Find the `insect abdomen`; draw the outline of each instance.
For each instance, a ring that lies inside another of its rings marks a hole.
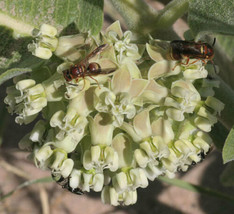
[[[170,43],[171,47],[170,53],[171,51],[171,58],[174,60],[180,60],[186,58],[194,58],[205,59],[207,55],[207,45],[209,44],[203,43],[198,43],[189,41],[185,41],[175,40]]]

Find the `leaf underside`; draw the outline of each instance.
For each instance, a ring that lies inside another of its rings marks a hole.
[[[229,134],[225,142],[223,150],[223,162],[226,163],[231,161],[234,160],[234,126],[229,133]]]
[[[224,170],[221,175],[220,178],[221,181],[224,186],[234,186],[234,162],[230,162]]]
[[[196,35],[201,32],[213,32],[217,33],[234,35],[234,20],[233,16],[234,6],[234,1],[232,0],[203,0],[205,1],[197,0],[190,0],[189,3],[189,10],[188,19],[189,25],[194,35]]]

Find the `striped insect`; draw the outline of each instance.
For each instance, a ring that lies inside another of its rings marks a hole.
[[[179,63],[181,64],[188,65],[190,59],[198,59],[194,61],[190,64],[193,64],[200,60],[206,65],[209,60],[214,66],[213,60],[212,60],[214,56],[214,51],[213,47],[215,43],[215,38],[212,47],[211,45],[207,43],[190,41],[176,40],[170,42],[170,47],[168,55],[169,55],[169,59],[179,61],[185,59],[186,59],[186,63]],[[215,70],[215,65],[214,68]]]
[[[89,59],[90,59],[99,54],[105,49],[109,46],[107,44],[103,44],[98,47],[87,56],[80,62],[72,66],[68,69],[63,71],[63,75],[65,79],[68,83],[69,84],[77,86],[77,84],[69,83],[73,80],[75,80],[77,83],[80,78],[86,79],[84,78],[87,76],[96,81],[98,85],[99,85],[98,81],[94,78],[92,77],[102,74],[109,74],[115,71],[115,69],[102,69],[100,65],[98,63],[94,62],[89,63]]]

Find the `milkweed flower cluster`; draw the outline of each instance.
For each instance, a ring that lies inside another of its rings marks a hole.
[[[208,134],[213,126],[217,121],[216,115],[220,113],[225,105],[214,97],[213,88],[218,86],[216,81],[206,79],[208,73],[201,61],[197,60],[187,65],[165,59],[154,39],[144,46],[131,43],[132,34],[130,31],[122,32],[119,22],[115,22],[97,37],[93,38],[83,34],[56,38],[59,42],[51,49],[47,46],[58,57],[66,61],[54,69],[48,67],[50,77],[38,80],[34,74],[30,77],[14,79],[15,85],[8,88],[5,102],[8,106],[9,112],[17,114],[16,122],[20,124],[32,122],[41,111],[42,117],[35,125],[32,131],[23,138],[19,144],[20,148],[31,151],[31,155],[37,167],[44,169],[50,169],[52,173],[60,174],[63,178],[67,178],[71,189],[80,188],[83,192],[93,190],[101,193],[101,197],[104,203],[129,205],[137,202],[137,188],[147,188],[149,180],[154,181],[159,175],[173,178],[178,170],[186,171],[191,164],[199,162],[204,154],[208,152],[212,141]],[[102,69],[113,67],[116,71],[110,75],[98,75],[93,78],[87,76],[69,84],[64,78],[62,71],[72,65],[97,47],[97,44],[108,44],[108,48],[90,60],[99,63]],[[46,33],[48,25],[41,30],[39,44],[44,43],[44,35],[52,40],[56,33]],[[143,54],[150,56],[151,66],[147,68],[138,64]],[[33,52],[37,57],[46,58],[42,56]]]
[[[52,52],[57,48],[58,40],[56,37],[57,33],[57,29],[56,28],[52,26],[47,24],[43,24],[40,28],[40,30],[36,29],[33,30],[32,35],[32,36],[36,38],[36,42],[33,43],[28,45],[28,49],[32,52],[32,54],[40,58],[44,59],[48,59],[52,56]]]

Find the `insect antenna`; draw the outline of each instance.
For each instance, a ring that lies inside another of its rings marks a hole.
[[[216,38],[215,37],[212,45],[213,46],[214,46],[216,42]]]

